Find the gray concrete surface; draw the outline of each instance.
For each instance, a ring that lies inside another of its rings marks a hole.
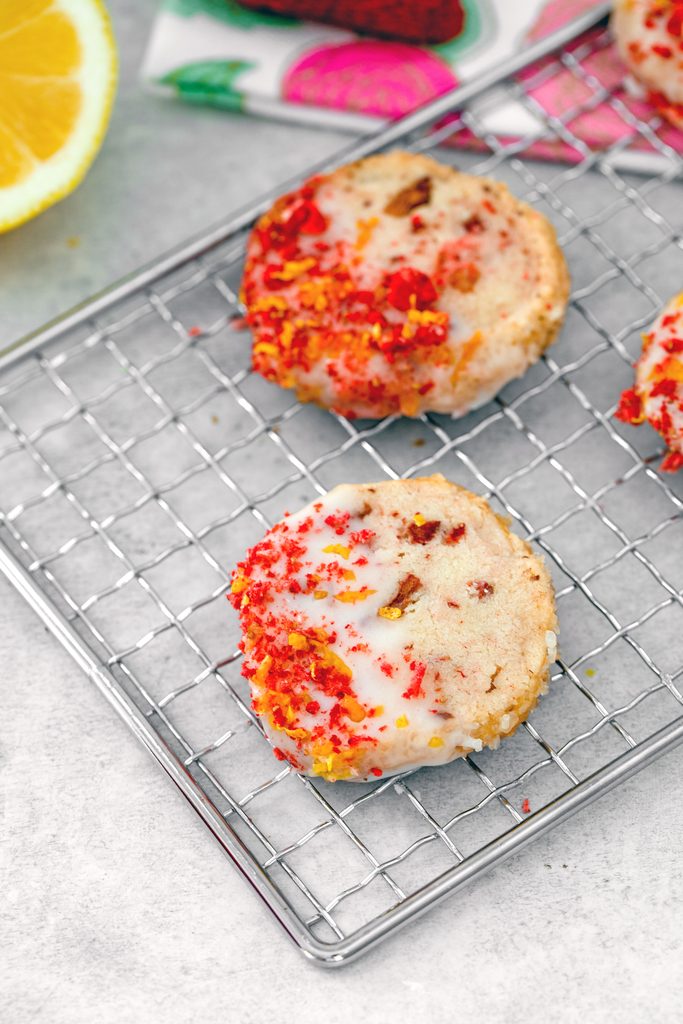
[[[2,832],[2,889],[3,969],[0,973],[0,1020],[8,1023],[72,1024],[146,1022],[315,1022],[383,1024],[399,1019],[437,1024],[473,1017],[485,1023],[678,1021],[683,994],[680,859],[683,825],[679,787],[683,754],[676,751],[356,964],[332,974],[304,963],[219,851],[199,820],[27,606],[0,580],[1,721],[0,750],[5,823]],[[30,328],[207,224],[336,144],[334,135],[176,106],[142,94],[135,78],[154,5],[115,0],[112,6],[123,58],[123,81],[112,129],[94,170],[75,196],[0,242],[0,326],[8,339]]]

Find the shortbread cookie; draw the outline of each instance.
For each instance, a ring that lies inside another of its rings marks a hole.
[[[557,625],[552,584],[542,560],[478,497],[438,475],[428,478],[336,487],[323,498],[276,524],[235,569],[230,599],[240,615],[243,632],[243,672],[251,686],[253,704],[278,757],[302,772],[329,780],[367,780],[425,765],[437,765],[497,743],[525,720],[548,685],[549,665],[555,658]]]
[[[615,0],[611,24],[619,53],[635,79],[648,90],[648,98],[657,108],[659,112],[679,128],[683,128],[683,4],[678,0]]]
[[[671,300],[643,338],[642,353],[637,362],[634,388],[623,392],[615,415],[619,420],[636,425],[646,421],[665,438],[669,451],[661,465],[662,470],[673,472],[683,467],[683,292]]]
[[[508,381],[523,374],[553,340],[563,320],[568,296],[568,272],[553,229],[545,217],[514,197],[502,183],[458,172],[427,157],[401,151],[368,158],[308,182],[303,188],[279,199],[257,224],[250,239],[243,283],[243,297],[254,336],[253,367],[268,379],[295,390],[302,401],[312,401],[350,417],[379,417],[399,412],[412,417],[426,410],[462,415],[493,397]]]

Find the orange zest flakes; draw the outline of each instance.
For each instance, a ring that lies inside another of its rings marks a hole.
[[[324,590],[313,590],[313,598],[316,600],[321,600],[328,596],[328,591]]]
[[[683,360],[672,356],[658,364],[659,375],[664,379],[678,382],[683,382]]]
[[[326,310],[328,306],[328,302],[326,290],[331,284],[329,277],[323,277],[316,280],[302,282],[299,287],[302,304],[305,308],[313,309],[317,312],[322,312]]]
[[[330,781],[350,778],[353,766],[359,760],[360,750],[356,749],[335,749],[329,739],[314,745],[312,750],[313,758],[313,773]]]
[[[355,244],[355,250],[360,251],[367,246],[379,222],[379,218],[375,216],[369,218],[357,220],[356,224],[358,232],[357,238]]]
[[[366,718],[366,713],[362,705],[353,697],[347,694],[340,702],[349,717],[354,723],[358,723],[362,721]]]
[[[396,620],[402,616],[402,611],[400,607],[384,606],[379,608],[377,615],[389,620]]]
[[[293,739],[303,739],[307,738],[308,734],[307,730],[300,728],[290,729],[284,728],[280,729]],[[275,725],[274,723],[274,728],[281,728]]]
[[[483,341],[483,337],[482,332],[478,330],[468,339],[462,343],[454,369],[451,378],[451,382],[455,383],[463,373]]]
[[[250,582],[243,576],[236,576],[232,581],[230,589],[232,594],[239,594],[246,590]]]
[[[294,327],[290,320],[284,321],[280,335],[280,342],[283,348],[287,349],[290,348],[294,335]],[[275,349],[276,356],[278,351],[276,346],[273,346]]]
[[[438,736],[432,736],[428,742],[428,746],[431,748],[439,748],[443,746],[444,742],[442,738]]]
[[[420,325],[426,325],[439,324],[443,326],[448,326],[448,314],[442,311],[422,310],[415,308],[410,308],[407,312],[407,318],[410,323]]]
[[[356,579],[356,575],[354,571],[349,569],[344,569],[342,572],[342,576],[344,580],[349,581],[353,581]]]
[[[308,639],[304,634],[297,632],[290,632],[288,636],[288,645],[297,650],[308,650],[310,645]]]
[[[395,719],[395,726],[400,729],[405,728],[409,725],[409,720],[404,714]]]
[[[416,416],[420,408],[420,398],[416,389],[412,394],[406,395],[401,395],[399,399],[399,407],[401,412],[405,415],[411,417]]]
[[[254,681],[258,684],[263,684],[268,675],[273,660],[271,655],[266,654],[262,660],[254,675]]]
[[[253,352],[255,355],[260,354],[275,356],[278,354],[278,349],[275,344],[266,342],[259,342],[253,346]]]
[[[347,590],[334,595],[335,600],[345,603],[355,603],[366,600],[367,598],[376,593],[376,591],[365,587],[358,591]]]
[[[287,301],[281,296],[272,295],[261,297],[257,299],[250,305],[250,313],[259,313],[268,311],[272,314],[275,311],[286,311],[287,307]]]
[[[303,274],[315,265],[316,261],[313,257],[308,257],[303,259],[286,261],[283,265],[281,269],[275,269],[271,271],[271,277],[283,281],[288,282],[293,280]]]
[[[340,544],[331,544],[323,548],[323,553],[327,553],[336,554],[345,559],[349,558],[351,548]]]

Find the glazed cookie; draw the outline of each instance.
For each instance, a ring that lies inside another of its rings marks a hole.
[[[648,91],[648,98],[666,118],[679,128],[683,128],[683,4],[678,0],[615,0],[611,24],[619,54],[633,75]]]
[[[643,338],[642,353],[636,364],[635,387],[623,392],[615,416],[624,422],[638,425],[646,420],[665,438],[669,451],[661,465],[662,470],[673,472],[683,467],[683,292],[671,300]]]
[[[379,417],[399,412],[412,417],[426,410],[462,415],[493,397],[508,381],[523,374],[553,340],[564,318],[569,284],[565,262],[548,220],[512,195],[502,183],[458,172],[421,155],[394,152],[369,158],[308,182],[304,187],[279,199],[257,224],[249,241],[242,293],[254,339],[253,367],[268,379],[295,390],[302,401],[312,401],[350,417]]]
[[[525,720],[548,685],[549,665],[555,658],[557,625],[552,583],[543,563],[480,498],[438,475],[427,478],[337,487],[319,500],[277,523],[234,570],[230,599],[240,615],[243,634],[243,673],[250,682],[254,707],[278,757],[304,773],[335,781],[341,779],[362,781],[425,765],[437,765],[497,743]]]

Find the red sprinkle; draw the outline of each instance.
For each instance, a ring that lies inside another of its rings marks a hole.
[[[620,397],[619,404],[617,409],[614,414],[615,418],[623,422],[631,424],[637,424],[642,422],[643,413],[641,400],[633,389],[626,389]]]
[[[675,472],[682,468],[683,468],[683,453],[670,451],[663,460],[660,467],[664,472]]]
[[[678,38],[683,38],[683,5],[678,4],[668,19],[666,27],[669,34]]]
[[[412,680],[408,688],[402,694],[403,698],[408,699],[423,696],[422,683],[426,670],[426,665],[420,664],[415,667]],[[411,663],[411,669],[412,667],[414,663]]]
[[[650,394],[652,398],[662,395],[672,400],[676,396],[677,388],[677,382],[672,379],[664,379],[657,382],[652,388]]]
[[[445,538],[445,543],[451,544],[455,544],[462,540],[466,532],[466,524],[460,523],[449,531]]]
[[[525,815],[531,813],[531,810],[528,798],[525,798],[522,804],[522,811]]]
[[[386,283],[388,291],[387,300],[391,306],[402,311],[408,310],[411,306],[411,300],[413,300],[417,309],[423,310],[437,299],[438,293],[430,277],[422,272],[410,267],[406,267],[395,272],[389,276]]]
[[[285,213],[282,220],[282,224],[290,236],[299,233],[313,235],[322,234],[327,226],[327,221],[317,206],[311,201],[307,199],[299,199]]]

